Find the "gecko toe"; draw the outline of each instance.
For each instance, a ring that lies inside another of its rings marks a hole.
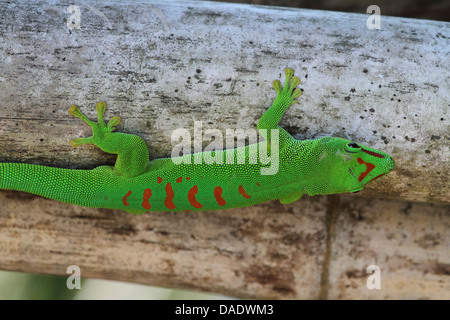
[[[278,80],[274,80],[273,82],[273,86],[275,90],[277,93],[277,94],[281,93],[282,89],[281,82]]]
[[[90,138],[79,138],[73,139],[70,141],[70,145],[73,147],[78,147],[80,145],[84,144],[88,144],[92,143],[93,139],[93,137],[88,137]]]
[[[82,144],[79,140],[81,139],[79,138],[75,139],[73,139],[70,141],[70,145],[75,148],[76,147],[77,147]]]
[[[297,88],[293,91],[292,96],[292,98],[295,99],[301,96],[302,93],[301,89]]]
[[[101,101],[96,104],[96,106],[97,114],[103,116],[106,110],[106,103],[102,101]]]
[[[116,116],[112,118],[108,123],[107,127],[112,131],[114,131],[116,126],[118,126],[120,124],[121,120],[122,119],[118,116]]]
[[[290,85],[290,90],[294,90],[300,83],[301,82],[299,78],[300,77],[295,76],[293,77],[292,77]]]
[[[287,80],[290,80],[294,74],[294,69],[290,68],[286,68],[285,71],[285,75]]]
[[[79,109],[76,105],[73,105],[69,107],[69,114],[71,114],[71,115],[79,118],[83,116],[83,115]]]

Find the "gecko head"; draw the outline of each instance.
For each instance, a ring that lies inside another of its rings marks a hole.
[[[394,169],[395,163],[392,157],[381,151],[365,146],[353,141],[339,138],[323,138],[325,147],[324,150],[328,155],[324,168],[329,171],[329,182],[332,192],[340,193],[351,192],[359,192],[368,183],[389,173]]]

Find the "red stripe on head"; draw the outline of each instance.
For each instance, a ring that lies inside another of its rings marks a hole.
[[[151,189],[145,189],[144,192],[143,196],[143,200],[142,207],[147,210],[151,209],[151,204],[149,202],[150,197],[152,196],[152,192]]]
[[[375,167],[376,166],[370,163],[366,162],[360,158],[357,158],[358,163],[361,164],[365,164],[366,166],[366,171],[361,173],[359,177],[358,176],[358,181],[361,182]]]
[[[161,184],[162,180],[162,178],[161,177],[157,177],[157,183],[160,184]]]
[[[128,191],[126,195],[122,198],[123,205],[125,206],[129,206],[128,199],[128,198],[132,193],[131,189],[130,191]]]
[[[182,181],[182,177],[180,177],[176,179],[177,184],[178,183],[181,183]]]
[[[214,189],[214,194],[216,201],[217,202],[219,206],[224,206],[226,205],[226,201],[222,198],[223,190],[220,186],[216,186]]]
[[[202,204],[201,204],[197,201],[195,197],[198,192],[198,187],[199,186],[195,185],[188,191],[188,199],[191,205],[195,208],[199,209],[203,207]]]
[[[362,151],[370,155],[374,156],[378,158],[385,158],[385,156],[375,152],[367,150],[363,148],[361,148],[361,152]]]
[[[174,195],[174,191],[173,190],[170,182],[168,183],[167,183],[165,188],[166,194],[166,198],[164,203],[167,209],[174,209],[176,208],[173,202]]]
[[[240,194],[246,199],[252,198],[251,197],[251,196],[247,194],[245,190],[241,184],[238,189]]]

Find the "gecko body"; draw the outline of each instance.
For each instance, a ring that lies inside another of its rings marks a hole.
[[[261,175],[261,168],[269,166],[261,163],[257,154],[257,161],[249,161],[254,155],[251,151],[251,146],[201,154],[202,158],[208,155],[223,159],[222,163],[196,163],[195,158],[200,154],[184,155],[192,161],[173,161],[183,159],[163,158],[149,161],[149,153],[145,141],[138,136],[114,131],[120,121],[120,117],[114,117],[106,124],[103,118],[107,106],[103,101],[97,104],[98,123],[91,121],[75,106],[70,106],[69,113],[81,119],[91,127],[93,135],[87,138],[78,138],[71,141],[71,145],[75,147],[84,144],[94,144],[105,152],[117,154],[115,166],[101,166],[91,170],[64,169],[30,164],[0,163],[0,189],[6,189],[24,191],[67,203],[88,207],[120,209],[137,214],[152,211],[214,210],[248,206],[276,199],[285,204],[298,200],[303,194],[311,195],[356,192],[362,189],[365,184],[390,172],[394,167],[394,161],[388,154],[348,140],[334,137],[300,141],[295,139],[278,125],[283,114],[302,93],[297,87],[300,82],[293,69],[287,68],[284,89],[278,79],[273,84],[278,96],[259,121],[258,130],[268,132],[267,141],[258,143],[259,148],[265,143],[270,152],[278,154],[278,170],[273,174]],[[227,163],[226,159],[237,159],[239,151],[245,153],[245,163]],[[269,144],[273,133],[278,133],[278,146],[276,150]]]

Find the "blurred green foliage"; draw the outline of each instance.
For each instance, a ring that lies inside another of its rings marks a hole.
[[[68,277],[20,273],[21,272],[0,271],[0,300],[60,300],[83,299],[153,299],[182,300],[189,299],[193,300],[214,299],[230,299],[223,296],[183,290],[175,290],[142,285],[115,281],[87,279],[81,279],[81,290],[71,290],[67,288],[66,282]]]
[[[0,300],[13,300],[17,299],[32,300],[36,300],[73,299],[77,293],[77,290],[69,290],[66,285],[67,278],[59,276],[42,275],[14,272],[2,271],[0,274]],[[83,281],[82,279],[81,285],[83,285]]]

